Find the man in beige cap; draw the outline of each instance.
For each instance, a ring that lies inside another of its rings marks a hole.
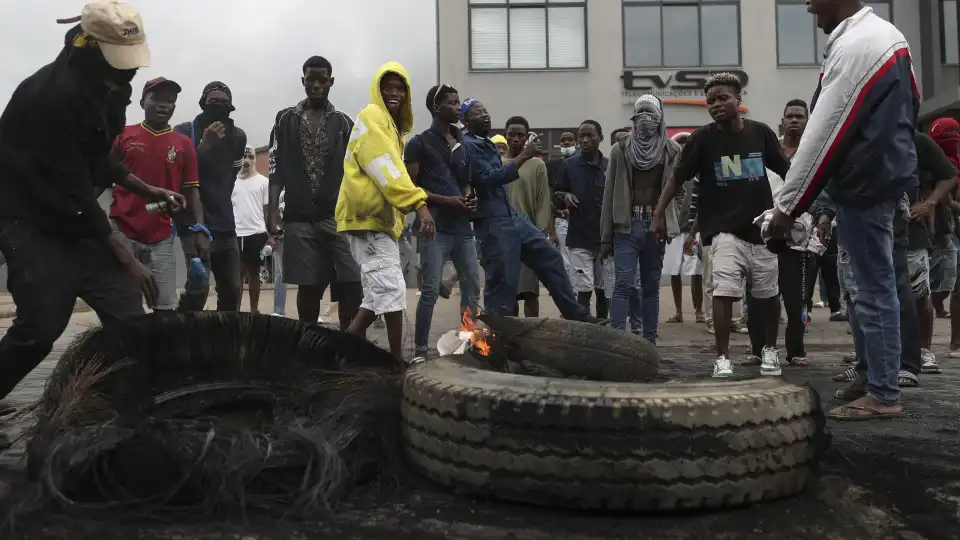
[[[16,317],[0,343],[0,400],[4,399],[25,376],[44,359],[69,322],[77,298],[81,298],[95,310],[104,325],[144,313],[143,295],[151,307],[156,302],[157,288],[150,271],[139,262],[113,237],[110,225],[94,194],[94,188],[121,185],[147,202],[167,202],[174,210],[184,206],[182,195],[147,185],[135,177],[111,152],[115,138],[125,127],[125,111],[132,93],[130,83],[139,67],[147,66],[150,60],[141,19],[135,7],[108,0],[89,4],[83,10],[79,24],[67,32],[64,47],[56,59],[23,81],[13,94],[0,119],[0,160],[6,164],[0,171],[0,248],[8,263],[8,287],[17,306]],[[13,408],[0,401],[0,418]]]

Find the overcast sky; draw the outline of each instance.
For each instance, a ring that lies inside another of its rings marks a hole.
[[[188,121],[200,112],[198,102],[204,84],[219,79],[231,87],[237,111],[232,115],[254,146],[266,145],[276,112],[301,100],[305,96],[300,81],[302,63],[311,55],[322,55],[331,61],[336,79],[330,101],[353,118],[369,101],[369,85],[376,68],[387,61],[397,60],[410,72],[418,131],[426,128],[430,119],[422,104],[425,93],[436,81],[436,56],[434,0],[133,0],[142,15],[152,55],[152,66],[141,70],[133,82],[135,97],[126,117],[129,124],[143,119],[137,96],[145,81],[160,75],[176,80],[183,88],[173,123]],[[60,52],[68,25],[56,25],[55,19],[79,15],[85,0],[0,1],[0,101],[5,105],[18,83],[54,58]]]

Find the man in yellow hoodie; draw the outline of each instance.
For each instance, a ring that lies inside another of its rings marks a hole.
[[[435,234],[435,223],[426,206],[427,194],[413,183],[402,160],[404,136],[412,130],[414,122],[409,80],[406,70],[398,62],[389,62],[379,68],[370,86],[370,104],[361,111],[354,124],[344,160],[344,174],[335,211],[337,230],[347,234],[352,255],[360,267],[364,295],[359,311],[346,331],[362,337],[377,317],[382,315],[386,324],[390,350],[399,360],[403,361],[402,340],[403,315],[406,309],[406,284],[402,269],[398,241],[403,230],[405,214],[416,210],[420,221],[420,237],[428,240]]]

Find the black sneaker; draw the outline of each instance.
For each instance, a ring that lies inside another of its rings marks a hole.
[[[838,311],[831,314],[828,321],[835,322],[848,322],[849,318],[846,312],[842,311]]]

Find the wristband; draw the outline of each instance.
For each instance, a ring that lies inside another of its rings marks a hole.
[[[213,238],[211,232],[201,223],[196,223],[190,227],[190,230],[195,233],[203,232],[212,242]]]

